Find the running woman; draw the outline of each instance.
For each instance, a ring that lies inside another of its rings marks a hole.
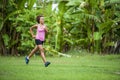
[[[38,23],[39,24],[33,25],[35,26],[30,27],[30,32],[32,36],[35,40],[36,46],[35,47],[27,57],[25,57],[25,61],[27,65],[29,63],[29,59],[32,57],[35,52],[39,50],[40,52],[40,54],[44,63],[45,67],[49,67],[47,66],[51,63],[48,61],[47,62],[45,57],[43,45],[45,38],[45,33],[48,32],[47,28],[44,23],[44,17],[42,16],[37,16],[36,19]],[[33,33],[33,29],[36,28],[37,30],[35,31],[37,31],[35,36]]]

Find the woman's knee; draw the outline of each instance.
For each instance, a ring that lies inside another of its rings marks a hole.
[[[39,48],[40,52],[44,52],[44,48],[40,45]]]
[[[39,50],[42,52],[44,52],[44,49],[42,48]]]
[[[41,52],[44,52],[44,49],[41,47],[39,48]]]

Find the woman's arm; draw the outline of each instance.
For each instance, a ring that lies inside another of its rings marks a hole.
[[[48,29],[45,25],[45,30],[47,34],[48,30]]]
[[[35,38],[35,35],[33,33],[33,28],[37,28],[37,25],[33,25],[35,26],[30,27],[30,32],[33,38]]]

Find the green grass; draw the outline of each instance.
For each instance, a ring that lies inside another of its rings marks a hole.
[[[83,56],[75,56],[70,58],[60,57],[47,57],[47,60],[51,61],[51,65],[49,67],[45,68],[42,61],[40,57],[32,57],[29,64],[27,66],[24,61],[24,57],[0,57],[0,80],[120,80],[120,55],[107,55],[103,56],[97,55],[89,55],[85,56],[85,55]]]

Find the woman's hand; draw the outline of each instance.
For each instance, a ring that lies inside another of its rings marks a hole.
[[[31,36],[35,39],[36,36],[34,35]]]

